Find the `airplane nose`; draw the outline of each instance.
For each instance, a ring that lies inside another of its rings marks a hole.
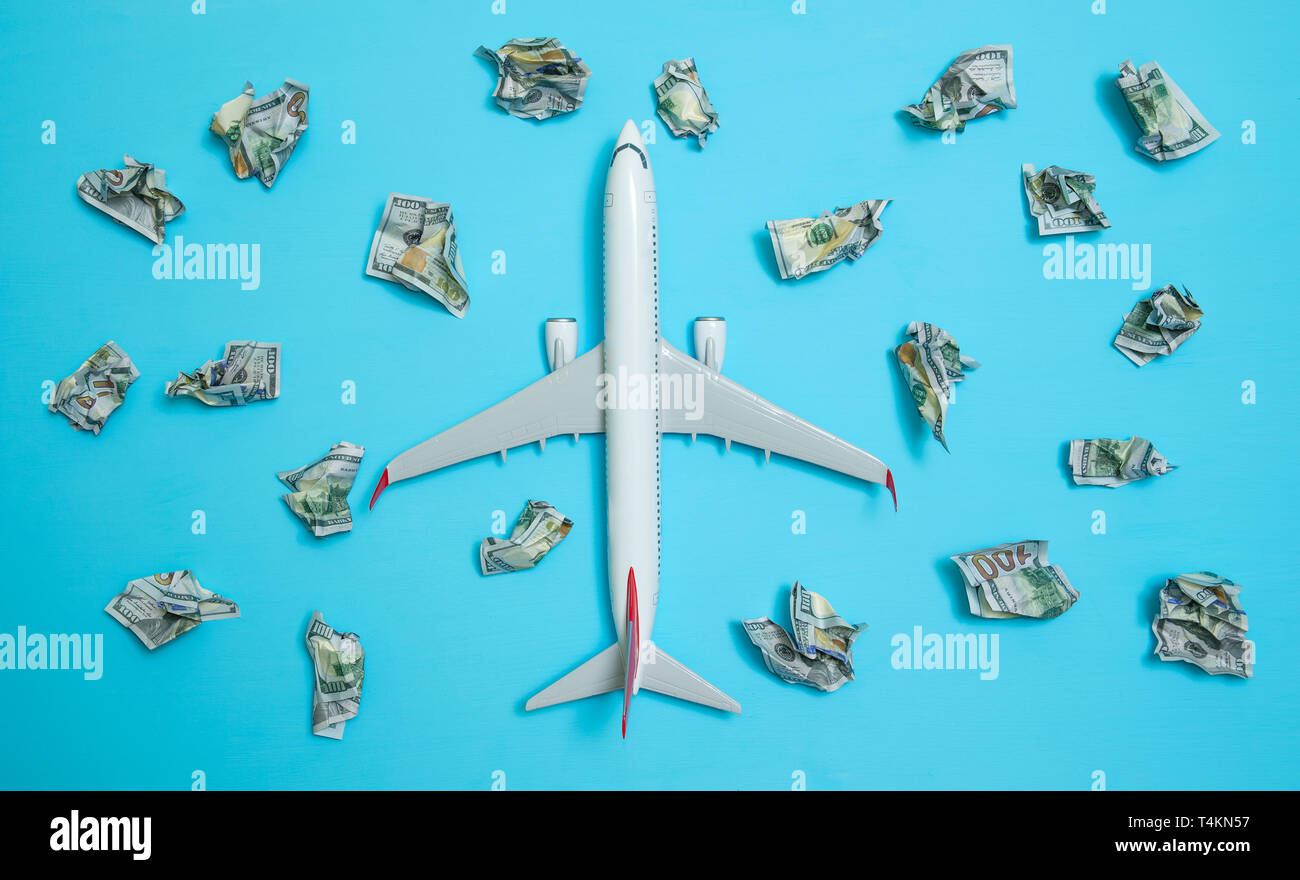
[[[626,143],[630,143],[640,148],[644,147],[638,126],[629,118],[625,123],[621,130],[616,146],[620,146]]]

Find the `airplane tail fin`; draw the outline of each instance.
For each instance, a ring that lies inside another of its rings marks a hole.
[[[622,720],[622,737],[626,739],[627,720],[631,699],[634,695],[640,658],[639,613],[635,578],[633,568],[629,567],[627,587],[627,645],[636,646],[636,650],[630,651],[627,659]]]
[[[669,696],[736,713],[742,711],[738,703],[685,666],[650,643],[651,651],[643,664],[640,650],[633,650],[625,663],[617,642],[528,700],[524,709],[532,710],[617,690],[622,686],[624,693],[622,721],[622,736],[626,738],[628,710],[637,687],[638,671],[642,669],[640,687]],[[634,570],[629,569],[627,592],[627,637],[629,646],[640,646],[639,613]]]
[[[616,642],[528,700],[525,708],[529,711],[624,689],[626,684],[626,668]],[[641,688],[676,698],[735,713],[742,710],[737,702],[656,646],[643,665]]]

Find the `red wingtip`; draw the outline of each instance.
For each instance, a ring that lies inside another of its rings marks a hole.
[[[892,471],[887,469],[887,476],[886,485],[891,493],[896,513],[898,508],[894,480],[892,475]]]
[[[636,677],[640,651],[639,628],[639,616],[634,569],[630,567],[627,588],[627,629],[626,633],[627,661],[622,722],[622,737],[626,738],[627,717]]]
[[[389,484],[389,475],[386,467],[373,493],[370,501],[369,508],[372,509],[380,495]]]

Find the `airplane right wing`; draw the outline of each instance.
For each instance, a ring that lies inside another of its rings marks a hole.
[[[884,485],[890,490],[897,510],[897,502],[892,474],[884,463],[868,453],[780,408],[663,341],[660,361],[661,393],[675,381],[699,381],[703,389],[698,409],[693,412],[681,407],[664,407],[661,413],[661,431],[667,433],[712,435],[723,439],[729,447],[732,441],[764,450],[769,455],[773,452],[801,460],[864,480]]]
[[[604,411],[597,406],[598,379],[604,368],[603,345],[598,346],[550,373],[509,398],[408,450],[389,462],[372,496],[370,508],[389,484],[484,455],[498,453],[504,458],[508,449],[534,442],[544,445],[547,438],[568,434],[604,433]]]

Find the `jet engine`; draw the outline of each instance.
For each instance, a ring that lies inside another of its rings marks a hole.
[[[558,370],[576,357],[578,326],[575,318],[550,318],[545,323],[545,343],[548,360],[551,371]]]
[[[722,368],[726,345],[726,320],[720,317],[699,317],[694,322],[694,343],[695,357],[711,369],[720,373]]]

